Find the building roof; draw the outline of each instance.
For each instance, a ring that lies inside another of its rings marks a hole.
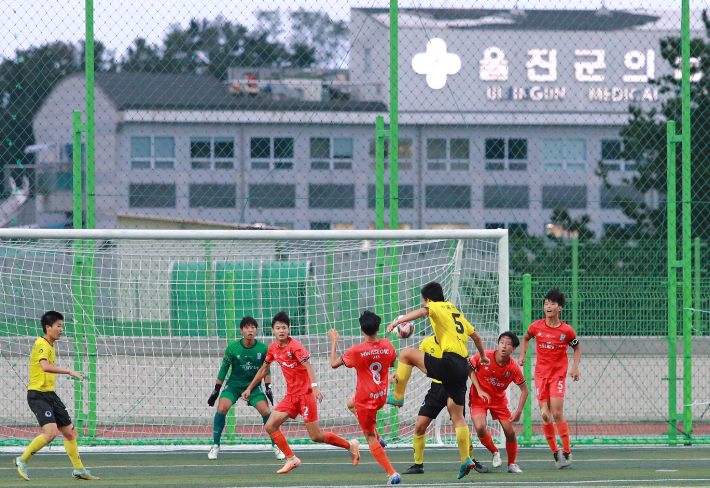
[[[524,10],[520,9],[509,10],[497,9],[462,9],[400,8],[400,25],[405,28],[446,27],[453,29],[493,29],[516,30],[590,31],[610,31],[636,29],[659,20],[658,16],[650,15],[646,12],[637,12],[601,9],[597,10],[563,10],[541,9]],[[384,23],[389,24],[389,10],[380,8],[356,8]]]
[[[289,111],[328,112],[386,112],[387,106],[380,102],[369,102],[346,100],[306,101],[295,99],[274,99],[261,96],[231,95],[224,84],[210,75],[174,74],[160,74],[141,72],[121,72],[119,73],[96,73],[95,78],[96,84],[105,92],[120,110],[157,110],[161,109],[267,111],[285,112]]]

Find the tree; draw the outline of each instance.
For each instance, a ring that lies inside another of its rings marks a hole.
[[[576,219],[572,218],[567,209],[560,207],[553,209],[550,219],[551,224],[555,226],[556,231],[551,234],[548,233],[548,238],[561,244],[567,239],[576,237],[581,241],[591,240],[594,236],[594,232],[588,227],[591,222],[591,217],[587,214],[582,215]]]
[[[161,55],[157,47],[148,43],[145,38],[136,38],[133,44],[129,48],[126,56],[120,62],[120,67],[122,71],[131,72],[155,72],[160,61]]]
[[[320,11],[309,11],[300,9],[289,13],[290,20],[292,27],[290,38],[291,46],[308,46],[312,48],[315,60],[319,65],[334,68],[340,68],[344,66],[344,61],[347,55],[348,47],[348,27],[346,21],[331,19],[328,14]]]
[[[642,193],[656,192],[662,195],[667,194],[667,179],[666,122],[674,119],[677,123],[677,130],[679,134],[682,117],[681,102],[681,80],[672,74],[651,82],[660,86],[659,93],[666,94],[667,98],[658,109],[644,110],[636,106],[630,106],[630,121],[620,132],[624,142],[624,158],[635,161],[639,167],[637,173],[629,182]],[[691,109],[692,213],[692,236],[710,239],[710,206],[706,202],[710,196],[710,95],[710,46],[704,39],[691,39],[690,57],[699,60],[691,65]],[[637,222],[637,237],[665,237],[667,226],[667,211],[664,204],[655,208],[629,199],[617,198],[625,214]],[[680,67],[681,51],[681,42],[679,37],[666,37],[660,43],[662,57],[674,70]],[[681,148],[677,152],[677,201],[681,202]],[[710,20],[705,10],[702,15],[707,35],[710,39]],[[606,169],[601,164],[599,174],[608,186]]]

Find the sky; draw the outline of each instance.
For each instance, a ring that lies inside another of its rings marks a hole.
[[[351,7],[389,7],[389,0],[267,0],[263,1],[245,0],[165,0],[161,2],[153,0],[94,0],[95,18],[95,39],[105,44],[119,56],[124,54],[135,38],[141,37],[158,44],[172,24],[178,23],[185,26],[191,18],[201,18],[213,19],[219,15],[248,27],[255,25],[254,10],[295,10],[299,8],[327,11],[333,18],[348,19]],[[9,6],[0,8],[0,24],[2,31],[0,42],[0,58],[12,57],[15,51],[55,40],[77,42],[84,38],[84,2],[77,0],[9,0]],[[598,9],[604,1],[607,9],[660,9],[680,8],[680,0],[555,0],[555,9]],[[513,8],[517,0],[498,0],[494,3],[477,0],[400,0],[400,7],[471,8]],[[542,0],[518,0],[518,6],[523,9],[548,8],[550,4]],[[691,1],[691,10],[707,8],[710,0]],[[0,4],[5,5],[8,0],[0,0]]]

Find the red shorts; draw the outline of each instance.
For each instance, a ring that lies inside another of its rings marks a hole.
[[[302,416],[305,423],[309,423],[318,421],[318,411],[317,400],[311,392],[303,395],[287,395],[274,409],[275,411],[287,413],[290,415],[291,419],[295,419],[299,414]]]
[[[512,414],[512,409],[510,404],[507,399],[499,400],[493,399],[490,404],[483,400],[477,399],[471,402],[471,417],[478,415],[487,415],[487,411],[491,411],[491,416],[493,420],[498,420],[504,422],[508,422]]]
[[[549,401],[551,397],[558,398],[564,398],[566,390],[566,376],[560,376],[548,378],[535,376],[534,380],[535,384],[538,403],[544,403]]]
[[[363,407],[365,406],[356,405],[356,412],[359,424],[361,428],[364,433],[374,432],[376,429],[377,414],[380,409],[374,409]]]

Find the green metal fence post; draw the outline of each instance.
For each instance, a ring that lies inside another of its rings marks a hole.
[[[532,413],[532,352],[530,347],[527,352],[527,359],[524,365],[524,375],[531,392],[524,407],[523,420],[523,437],[528,445],[532,443],[532,421],[531,417]],[[525,331],[532,322],[532,282],[530,274],[523,274],[523,330]]]
[[[225,275],[227,281],[225,284],[225,302],[227,306],[225,311],[226,329],[226,333],[227,345],[237,339],[236,332],[236,317],[235,313],[236,307],[235,290],[234,286],[235,282],[235,273],[231,271]],[[231,414],[233,415],[228,415],[226,427],[227,431],[227,438],[231,439],[235,431],[237,411],[236,407]]]
[[[700,241],[700,237],[696,237],[694,247],[694,302],[693,300],[695,310],[693,317],[693,326],[697,334],[698,333],[702,333],[703,328],[701,322],[701,314],[696,310],[701,308],[701,281],[702,273],[706,270],[702,269],[701,249],[706,245]]]
[[[675,133],[675,121],[667,121],[667,224],[668,266],[668,393],[669,443],[673,445],[677,439],[677,329],[677,269],[680,264],[677,258],[677,231],[676,172],[676,144],[679,140]]]
[[[82,281],[83,277],[83,268],[82,241],[74,241],[73,292],[74,342],[74,369],[80,373],[84,373],[84,315]],[[73,169],[73,225],[75,229],[81,229],[83,224],[82,181],[82,153],[81,149],[82,133],[81,121],[82,117],[80,111],[73,111],[72,118],[73,155],[72,159]],[[85,419],[83,396],[83,381],[74,381],[74,401],[77,431],[84,433]]]
[[[572,242],[572,251],[573,249],[572,258],[572,325],[574,330],[579,334],[579,324],[578,322],[579,306],[579,240],[576,236]]]
[[[692,221],[691,154],[690,60],[690,41],[689,0],[682,0],[681,37],[682,70],[682,215],[683,307],[683,427],[686,443],[690,443],[692,430],[692,364],[692,310],[693,304],[692,275],[692,234],[691,225]]]

